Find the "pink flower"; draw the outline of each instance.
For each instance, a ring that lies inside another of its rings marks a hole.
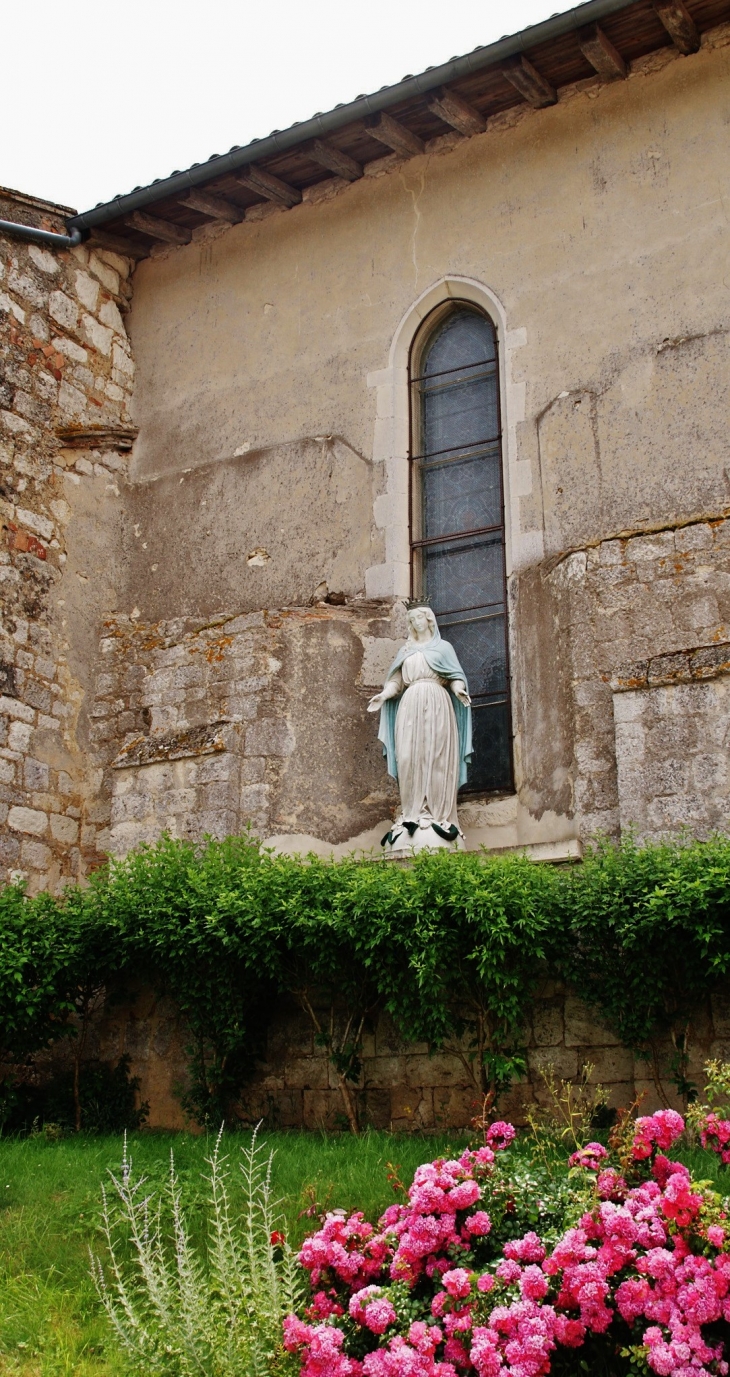
[[[491,1273],[486,1272],[477,1277],[477,1289],[484,1294],[488,1294],[493,1288],[495,1284],[495,1278]]]
[[[720,1225],[710,1225],[707,1229],[707,1233],[708,1241],[715,1247],[722,1248],[725,1241],[725,1231]]]
[[[369,1286],[358,1291],[351,1297],[348,1308],[351,1317],[377,1335],[381,1335],[397,1318],[395,1309],[390,1300],[382,1295],[381,1289],[376,1286]]]
[[[518,1240],[511,1240],[506,1243],[503,1250],[506,1258],[526,1262],[541,1262],[545,1257],[545,1249],[538,1235],[531,1230]]]
[[[508,1259],[501,1260],[496,1268],[496,1276],[507,1284],[511,1284],[518,1280],[522,1274],[522,1270],[518,1262]]]
[[[533,1264],[526,1267],[520,1280],[520,1289],[523,1296],[527,1299],[534,1301],[538,1301],[544,1298],[548,1290],[548,1281],[541,1269]]]
[[[491,1221],[489,1215],[484,1211],[476,1211],[475,1213],[467,1217],[464,1222],[464,1228],[469,1235],[481,1237],[488,1235],[491,1229]]]
[[[468,1208],[479,1200],[480,1196],[479,1185],[473,1179],[462,1182],[448,1192],[448,1207],[459,1210]]]
[[[515,1129],[512,1125],[504,1121],[496,1121],[491,1125],[487,1131],[486,1137],[488,1146],[495,1152],[505,1150],[511,1143],[515,1136]]]
[[[442,1282],[445,1289],[452,1298],[465,1298],[469,1296],[471,1287],[471,1275],[465,1268],[456,1268],[445,1273],[442,1278]]]
[[[580,1167],[587,1170],[598,1171],[601,1161],[608,1157],[608,1153],[605,1147],[599,1143],[592,1142],[579,1149],[569,1157],[569,1167]]]
[[[669,1109],[657,1111],[654,1115],[637,1118],[632,1152],[635,1160],[642,1160],[648,1158],[656,1148],[667,1149],[684,1131],[684,1120],[678,1112]]]

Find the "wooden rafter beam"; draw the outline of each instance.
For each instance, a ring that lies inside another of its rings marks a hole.
[[[583,54],[600,77],[606,82],[626,78],[628,71],[627,64],[598,24],[594,24],[581,30],[579,36],[580,47]]]
[[[301,191],[255,164],[249,164],[236,173],[236,179],[249,189],[266,199],[288,208],[300,203],[302,199]]]
[[[195,189],[178,200],[180,206],[191,209],[212,219],[234,224],[240,222],[244,216],[244,210],[220,196],[204,191]]]
[[[439,87],[427,99],[428,109],[444,122],[466,136],[471,136],[486,131],[486,121],[478,110],[456,93],[445,87]]]
[[[523,97],[525,101],[535,108],[543,108],[557,103],[557,93],[549,83],[523,55],[511,58],[502,65],[501,70],[504,76]]]
[[[91,228],[88,244],[92,247],[97,245],[117,254],[137,260],[147,257],[149,252],[149,248],[141,246],[138,242],[130,241],[101,229]]]
[[[425,152],[425,146],[422,140],[413,132],[384,112],[380,114],[367,117],[364,122],[364,126],[369,134],[379,142],[393,151],[405,156],[413,156]]]
[[[184,245],[190,243],[192,237],[190,231],[176,224],[140,211],[136,211],[126,217],[124,223],[129,227],[158,240],[177,245]]]
[[[683,54],[687,55],[697,52],[700,46],[701,38],[695,23],[682,0],[653,0],[653,7],[658,17],[670,36],[677,49]]]
[[[342,150],[327,142],[316,139],[302,149],[310,158],[336,175],[348,181],[355,181],[363,176],[363,169],[359,162]]]

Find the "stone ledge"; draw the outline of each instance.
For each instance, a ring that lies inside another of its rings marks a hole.
[[[112,768],[120,769],[224,752],[227,748],[223,736],[223,729],[230,724],[223,719],[214,723],[190,728],[181,731],[164,733],[153,737],[138,737],[126,744],[112,762]]]
[[[716,645],[697,647],[661,655],[621,667],[611,679],[611,687],[614,693],[619,693],[689,682],[704,681],[730,672],[730,642],[724,642]]]

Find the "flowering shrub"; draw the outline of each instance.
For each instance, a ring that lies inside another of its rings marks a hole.
[[[417,1169],[406,1203],[389,1206],[376,1228],[357,1214],[332,1213],[302,1248],[299,1260],[309,1273],[314,1295],[303,1319],[291,1314],[285,1322],[284,1347],[299,1360],[301,1377],[532,1377],[579,1371],[640,1372],[666,1377],[728,1374],[730,1307],[730,1236],[718,1196],[692,1180],[686,1167],[665,1155],[684,1130],[683,1117],[670,1109],[636,1120],[630,1159],[622,1174],[601,1144],[590,1143],[569,1158],[571,1192],[558,1223],[545,1206],[538,1229],[522,1227],[515,1183],[519,1178],[519,1158],[510,1150],[515,1131],[509,1124],[493,1124],[484,1146],[452,1160],[439,1159]]]

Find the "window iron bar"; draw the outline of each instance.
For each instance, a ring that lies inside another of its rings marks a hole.
[[[474,605],[464,608],[460,608],[453,611],[438,612],[439,622],[449,626],[473,625],[479,622],[506,616],[506,601],[498,603]],[[450,617],[460,618],[462,613],[475,612],[480,615],[469,617],[464,617],[463,621],[456,620],[447,623],[443,620]],[[496,607],[496,611],[487,611],[486,608]]]
[[[478,528],[467,529],[455,532],[412,541],[413,548],[422,548],[439,544],[449,543],[455,540],[497,532],[502,532],[505,525],[501,522],[497,524]]]
[[[502,434],[501,429],[496,435],[470,442],[462,446],[450,446],[438,451],[427,451],[420,454],[410,456],[412,462],[424,461],[445,454],[450,454],[455,451],[454,458],[465,458],[480,457],[476,455],[468,455],[466,450],[484,448],[490,445],[496,445],[502,440]]]
[[[411,383],[417,383],[423,381],[445,376],[458,372],[463,372],[469,369],[481,368],[496,371],[497,367],[497,362],[496,358],[492,360],[482,360],[469,364],[463,364],[447,370],[442,370],[436,373],[430,374],[425,374],[411,377]]]

